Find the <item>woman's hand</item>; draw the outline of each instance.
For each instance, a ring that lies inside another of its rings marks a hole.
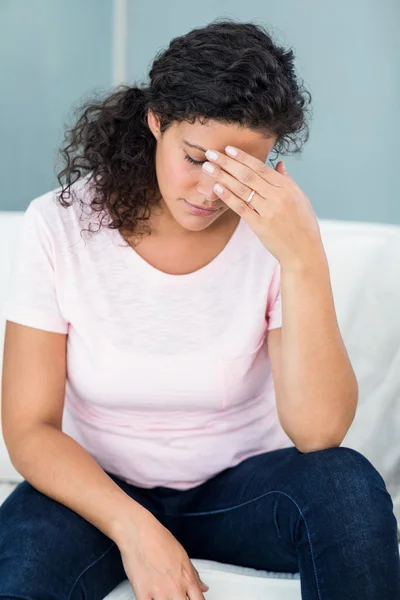
[[[267,249],[272,253],[282,266],[291,266],[300,260],[304,262],[311,256],[315,259],[318,252],[322,258],[325,253],[322,242],[318,220],[315,214],[310,201],[286,170],[283,161],[279,162],[274,170],[260,160],[237,148],[232,148],[233,154],[227,146],[225,154],[208,150],[206,155],[210,162],[203,163],[203,170],[216,180],[213,190],[229,207],[245,219]],[[252,190],[256,190],[249,206],[246,202]],[[207,169],[207,165],[215,167],[213,173]],[[223,187],[222,191],[218,189],[217,184]]]
[[[123,539],[118,544],[126,574],[132,586],[137,600],[205,600],[203,593],[208,590],[208,586],[202,582],[197,571],[191,562],[184,548],[169,531],[150,513],[146,511],[140,521],[135,523],[131,530],[127,529]]]

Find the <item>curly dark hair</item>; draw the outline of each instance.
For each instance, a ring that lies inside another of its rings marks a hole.
[[[194,29],[186,34],[172,39],[167,49],[158,53],[151,67],[149,85],[120,86],[104,98],[87,101],[74,112],[80,115],[74,126],[66,131],[64,142],[59,155],[67,163],[57,176],[62,189],[57,200],[65,207],[72,205],[71,187],[79,178],[87,177],[95,191],[90,204],[92,210],[101,214],[100,227],[107,215],[107,227],[119,230],[122,235],[137,232],[139,221],[144,226],[151,213],[150,207],[159,203],[159,192],[155,166],[156,141],[147,123],[147,112],[149,108],[160,118],[160,134],[164,133],[174,122],[205,123],[209,120],[238,125],[265,133],[266,137],[277,136],[273,152],[281,154],[299,153],[309,136],[308,118],[311,114],[311,95],[297,80],[294,67],[294,51],[277,45],[263,26],[252,23],[241,23],[227,18],[215,20],[206,26]]]

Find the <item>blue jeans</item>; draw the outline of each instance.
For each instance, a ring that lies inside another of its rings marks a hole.
[[[303,454],[293,446],[258,455],[220,473],[203,484],[185,491],[162,487],[147,489],[132,486],[109,474],[124,491],[154,514],[182,544],[191,558],[206,559],[270,571],[300,573],[302,600],[395,600],[400,598],[400,564],[397,537],[397,527],[392,500],[379,473],[361,453],[345,447],[334,448]],[[0,508],[0,599],[50,600],[102,599],[126,577],[118,547],[106,536],[75,512],[38,491],[23,480]]]

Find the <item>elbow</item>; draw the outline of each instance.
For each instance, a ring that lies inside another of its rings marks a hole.
[[[339,447],[343,441],[346,434],[344,433],[340,434],[340,435],[336,433],[330,436],[327,435],[316,438],[311,436],[305,438],[299,439],[298,437],[292,438],[292,440],[296,448],[302,453],[306,453],[318,451],[333,448]]]
[[[319,443],[311,444],[313,443],[305,444],[295,444],[296,447],[299,452],[303,453],[307,453],[319,451],[332,448],[339,447],[341,443],[341,441],[339,442],[323,443]]]
[[[338,447],[341,445],[349,430],[356,414],[358,402],[358,393],[351,394],[346,402],[343,410],[334,417],[330,416],[330,423],[329,427],[326,421],[318,426],[314,424],[312,432],[309,427],[305,430],[299,431],[298,425],[294,433],[293,427],[291,430],[284,428],[286,433],[291,439],[297,449],[302,453],[306,453]],[[317,436],[315,429],[321,432]]]
[[[340,430],[330,431],[325,430],[324,432],[317,436],[314,432],[303,432],[299,434],[298,430],[294,435],[292,431],[291,434],[287,433],[296,448],[302,453],[307,453],[319,451],[337,447],[341,445],[346,435],[348,428],[342,428]]]

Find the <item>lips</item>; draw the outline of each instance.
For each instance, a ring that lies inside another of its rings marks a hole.
[[[200,205],[196,205],[186,200],[186,202],[195,208],[201,209],[202,210],[215,212],[220,209],[218,208],[216,209],[202,206]]]

